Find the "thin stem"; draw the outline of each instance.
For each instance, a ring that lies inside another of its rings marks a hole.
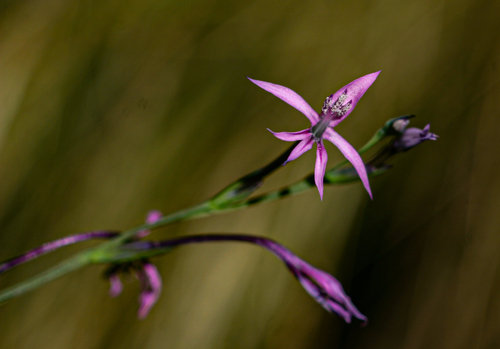
[[[260,195],[235,204],[223,210],[216,212],[219,213],[236,210],[251,206],[284,198],[285,197],[301,193],[315,187],[314,179],[314,175],[312,174],[303,179],[284,187]],[[359,180],[359,177],[353,168],[347,168],[328,173],[324,180],[325,184],[330,185],[336,185],[349,183]],[[383,166],[377,167],[366,166],[369,178],[371,178],[385,173],[391,166]]]
[[[230,210],[242,209],[248,206],[275,200],[291,194],[295,194],[314,187],[311,175],[280,190],[270,192],[252,199],[246,198],[263,183],[264,178],[277,169],[281,167],[282,162],[286,159],[295,145],[295,143],[276,159],[264,167],[245,176],[234,182],[210,199],[192,207],[168,215],[153,223],[140,225],[121,234],[111,236],[111,240],[103,243],[96,247],[90,248],[59,264],[19,284],[6,289],[0,292],[0,304],[11,298],[18,296],[91,263],[101,263],[114,260],[120,246],[144,230],[150,230],[168,225],[172,223],[201,217]],[[28,257],[18,257],[2,264],[3,272],[11,268],[57,248],[76,242],[70,238],[64,243],[65,238],[51,245],[31,250],[32,255]],[[328,184],[337,184],[359,179],[352,175],[346,177],[336,170],[340,165],[327,172],[326,180]],[[369,149],[382,139],[380,131],[361,149],[360,153]],[[245,238],[233,236],[232,240],[244,241],[254,243],[265,240],[249,240]],[[202,239],[195,241],[178,240],[186,243],[207,241]],[[220,240],[228,240],[227,236],[219,236]],[[217,239],[214,234],[211,239]]]
[[[346,295],[340,282],[331,275],[321,270],[314,267],[298,257],[291,251],[282,245],[268,238],[263,237],[239,234],[201,234],[188,236],[158,242],[138,241],[127,244],[121,247],[127,250],[131,253],[135,253],[143,256],[148,253],[152,256],[161,254],[169,251],[173,248],[182,245],[195,243],[214,242],[227,242],[231,241],[252,243],[262,247],[271,252],[281,260],[297,279],[308,293],[321,305],[328,311],[332,313],[336,313],[349,323],[353,315],[366,323],[367,319],[355,306],[347,295]]]
[[[210,205],[210,201],[205,201],[198,205],[182,210],[176,212],[166,216],[153,223],[148,224],[144,224],[126,231],[110,241],[102,244],[98,247],[107,248],[113,248],[120,245],[127,240],[131,238],[140,231],[145,230],[150,230],[165,226],[172,223],[206,216],[215,210]]]
[[[45,284],[69,273],[77,270],[91,263],[90,259],[83,252],[73,257],[25,281],[4,290],[0,293],[0,304],[1,304],[12,298],[16,297],[35,289]]]
[[[104,231],[94,231],[80,234],[72,235],[50,242],[46,243],[23,254],[17,257],[15,257],[1,264],[0,265],[0,274],[1,274],[17,266],[32,260],[57,249],[66,246],[76,243],[96,239],[109,239],[117,236],[120,232]]]
[[[229,242],[233,241],[240,242],[245,242],[258,245],[268,250],[274,254],[280,259],[285,260],[294,254],[284,246],[273,240],[265,237],[241,234],[196,234],[198,235],[193,235],[182,237],[161,241],[139,241],[130,243],[123,246],[124,251],[131,249],[144,256],[145,256],[144,252],[150,252],[152,257],[160,254],[164,251],[168,253],[172,248],[187,244],[211,242]]]
[[[227,199],[226,205],[231,202],[239,198],[240,200],[249,195],[259,187],[262,183],[264,178],[276,170],[282,167],[282,165],[298,142],[296,142],[279,156],[267,165],[239,179],[228,186],[212,198],[199,204],[183,210],[168,215],[151,224],[144,224],[129,230],[121,234],[111,241],[101,245],[103,249],[108,248],[113,248],[121,244],[132,237],[138,232],[142,230],[150,230],[168,225],[172,223],[201,217],[209,215],[221,210],[221,207],[224,207],[222,200]]]

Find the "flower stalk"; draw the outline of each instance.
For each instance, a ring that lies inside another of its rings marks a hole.
[[[367,324],[367,319],[354,305],[345,292],[340,282],[331,275],[312,266],[297,256],[284,246],[269,238],[240,234],[201,234],[187,236],[161,241],[137,241],[123,245],[121,249],[127,251],[126,255],[131,255],[135,252],[143,257],[148,255],[152,256],[166,253],[176,247],[189,244],[213,242],[245,242],[260,246],[271,252],[282,261],[312,297],[330,313],[335,313],[340,316],[349,324],[353,316]],[[142,302],[138,317],[143,318],[149,311],[151,307],[157,300],[161,287],[161,282],[159,287],[154,288],[150,295],[151,301],[145,305]],[[153,279],[157,279],[156,267],[152,273]],[[125,262],[120,259],[120,263]]]
[[[199,204],[163,217],[159,216],[141,225],[121,233],[113,231],[97,231],[69,236],[43,245],[0,264],[0,274],[10,270],[19,265],[62,247],[83,241],[102,239],[108,240],[100,245],[85,250],[49,269],[16,285],[6,288],[0,292],[0,305],[8,300],[26,293],[67,274],[94,263],[120,263],[143,259],[166,253],[182,241],[188,244],[187,240],[171,240],[158,247],[138,251],[136,247],[143,243],[137,239],[146,236],[150,231],[173,223],[236,210],[279,199],[306,191],[316,186],[314,174],[280,189],[251,198],[250,195],[263,184],[265,178],[279,168],[290,155],[298,143],[295,143],[269,164],[235,181],[213,197]],[[394,144],[404,146],[408,149],[428,139],[435,139],[437,136],[429,132],[428,128],[417,132],[411,129],[405,134],[406,127],[411,116],[404,116],[387,121],[363,147],[358,150],[359,155],[366,152],[387,137],[395,137],[395,140],[382,150],[383,158],[379,155],[364,164],[367,176],[371,178],[384,173],[391,167],[385,163],[392,156],[403,151],[394,151]],[[325,172],[324,184],[333,185],[356,182],[360,180],[358,168],[351,167],[341,168],[349,162],[345,161]],[[144,298],[144,304],[149,304],[157,295],[151,287],[152,296]],[[117,287],[116,277],[110,280]],[[114,292],[118,294],[118,287]],[[399,139],[399,143],[394,143]],[[143,310],[143,314],[148,312]]]

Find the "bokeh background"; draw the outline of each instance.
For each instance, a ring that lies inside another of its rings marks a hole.
[[[274,237],[314,265],[337,276],[356,305],[370,320],[369,326],[348,325],[316,304],[274,256],[254,246],[234,243],[187,246],[155,260],[164,280],[164,293],[146,321],[136,320],[138,284],[130,277],[120,298],[109,299],[101,265],[85,268],[0,307],[0,348],[500,348],[500,152],[500,1],[382,0],[355,1],[245,0],[1,0],[0,5],[0,261],[43,243],[73,233],[97,229],[126,229],[142,223],[147,210],[156,209],[168,213],[199,203],[233,180],[267,163],[288,147],[265,130],[293,131],[305,128],[308,120],[288,105],[247,81],[245,76],[285,85],[300,93],[317,110],[326,96],[357,77],[382,69],[381,75],[338,131],[359,148],[388,118],[415,113],[412,125],[421,128],[428,123],[441,138],[436,142],[427,142],[394,160],[393,170],[371,181],[375,200],[371,202],[360,184],[327,189],[322,203],[316,191],[238,212],[173,225],[154,233],[159,238],[206,232],[240,232]],[[0,277],[0,287],[11,285],[94,243],[84,243],[47,256]],[[310,152],[269,178],[261,192],[298,180],[313,170],[315,154]],[[329,144],[330,166],[341,159],[340,153]]]

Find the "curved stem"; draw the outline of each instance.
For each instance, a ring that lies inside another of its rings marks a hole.
[[[212,242],[231,242],[229,241],[245,242],[258,245],[265,248],[273,253],[280,259],[286,259],[291,253],[291,251],[272,239],[260,236],[247,235],[243,234],[197,234],[160,241],[139,241],[130,243],[123,246],[125,250],[131,249],[135,251],[151,251],[154,255],[158,255],[161,250],[169,251],[173,248],[182,245],[197,243]]]
[[[63,246],[78,242],[96,238],[104,238],[109,240],[96,247],[88,249],[65,261],[27,280],[0,292],[0,304],[11,298],[18,296],[91,263],[100,263],[111,260],[116,256],[117,249],[141,231],[155,229],[172,223],[243,208],[253,205],[278,199],[292,194],[296,194],[314,187],[314,183],[312,175],[281,189],[274,191],[249,199],[248,196],[263,183],[264,178],[279,168],[296,144],[294,144],[278,157],[266,166],[245,176],[234,182],[210,199],[192,207],[168,215],[154,222],[141,225],[119,234],[115,232],[93,232],[71,236],[38,247],[21,256],[12,259],[0,265],[0,274],[12,268]],[[326,173],[325,184],[335,184],[351,182],[359,179],[356,174],[349,173],[349,169],[337,170],[345,164],[343,162]],[[189,241],[181,238],[172,240],[168,244],[192,243],[206,241],[228,241],[228,236],[214,235],[210,238],[198,234],[197,238],[190,237]],[[360,154],[377,144],[383,137],[380,130],[359,150]],[[234,236],[230,240],[244,241],[264,245],[264,241],[273,241],[265,238],[252,239]],[[371,176],[383,173],[387,168],[374,168],[367,173]],[[277,250],[272,248],[271,244],[266,247],[279,257]],[[174,245],[161,247],[165,249],[171,249]],[[156,255],[161,251],[155,251]]]

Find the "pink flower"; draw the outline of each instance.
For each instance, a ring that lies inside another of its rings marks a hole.
[[[317,153],[315,169],[315,182],[321,198],[323,197],[323,183],[328,157],[323,142],[323,138],[334,144],[352,164],[358,173],[368,194],[372,197],[367,174],[364,163],[357,151],[333,129],[350,114],[362,96],[377,78],[380,71],[364,76],[353,81],[345,86],[335,93],[326,98],[320,115],[316,113],[302,97],[292,90],[286,87],[258,80],[248,79],[258,86],[281,99],[305,115],[311,123],[311,127],[297,132],[271,132],[278,138],[285,141],[301,141],[291,153],[285,163],[294,160],[312,148],[313,144],[317,144]]]
[[[156,267],[146,259],[127,263],[117,264],[110,267],[106,272],[110,285],[109,293],[111,297],[116,297],[120,295],[123,289],[122,283],[120,279],[120,273],[128,273],[132,268],[140,284],[139,307],[138,314],[138,318],[142,319],[146,318],[149,312],[158,300],[162,289],[162,279]],[[162,218],[162,212],[154,210],[147,213],[146,223],[153,224]],[[149,234],[150,230],[142,230],[136,236],[136,238],[141,238]]]
[[[129,263],[114,265],[106,272],[106,274],[110,282],[110,286],[109,293],[111,297],[116,297],[120,295],[123,289],[123,286],[120,277],[120,273],[127,273],[131,270],[133,270],[140,284],[139,306],[138,315],[138,319],[144,319],[155,304],[159,298],[162,288],[162,279],[156,267],[147,260],[142,260]]]
[[[150,310],[154,306],[158,299],[161,293],[162,287],[162,280],[160,275],[157,269],[153,264],[146,262],[142,267],[136,271],[137,279],[138,277],[141,287],[141,292],[139,296],[139,302],[140,306],[138,312],[138,318],[142,319],[146,318]]]

